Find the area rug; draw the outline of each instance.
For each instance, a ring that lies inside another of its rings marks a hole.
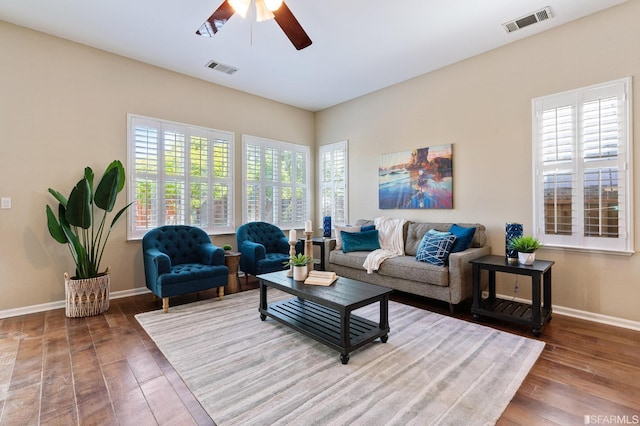
[[[135,316],[212,418],[219,425],[423,425],[428,424],[483,425],[496,423],[544,347],[543,342],[495,330],[488,327],[452,318],[395,302],[389,304],[390,332],[387,344],[376,341],[351,353],[348,365],[340,364],[339,353],[271,319],[260,321],[258,312],[259,290],[253,290],[227,296],[221,301],[214,299],[170,308],[168,315],[156,310]],[[355,314],[378,321],[378,303],[358,310]],[[268,289],[268,302],[292,297],[275,289]]]

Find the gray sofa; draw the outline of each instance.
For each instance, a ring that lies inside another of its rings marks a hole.
[[[395,289],[401,291],[448,302],[451,310],[455,304],[472,297],[472,266],[468,261],[490,254],[491,248],[486,245],[486,234],[484,225],[459,223],[463,227],[475,227],[476,231],[470,246],[466,250],[450,254],[448,266],[442,267],[419,261],[415,258],[418,247],[427,230],[448,231],[451,223],[432,223],[406,222],[403,228],[405,255],[385,260],[380,266],[378,271],[370,275],[362,266],[369,252],[359,251],[345,253],[340,249],[335,249],[335,240],[325,240],[325,263],[327,270],[334,271],[337,275]],[[357,220],[356,226],[374,225],[372,220]]]

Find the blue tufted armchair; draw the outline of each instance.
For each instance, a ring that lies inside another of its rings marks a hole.
[[[241,253],[240,264],[240,269],[245,273],[246,281],[248,281],[248,274],[255,275],[283,270],[285,267],[283,263],[289,259],[289,253],[290,247],[287,238],[282,230],[278,227],[272,224],[264,222],[251,222],[241,225],[237,230],[236,235],[238,251]]]
[[[218,295],[221,300],[224,293],[224,287],[228,281],[228,269],[225,265],[225,258],[223,249],[212,244],[210,239],[206,232],[199,228],[185,225],[163,226],[149,231],[142,237],[146,285],[154,294],[163,299],[163,310],[168,313],[169,303],[169,297],[195,292],[218,287]]]

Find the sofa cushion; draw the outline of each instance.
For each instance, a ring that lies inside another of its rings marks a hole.
[[[358,251],[356,252],[345,253],[341,250],[333,250],[330,252],[329,259],[330,263],[342,266],[351,268],[364,270],[363,264],[369,252]]]
[[[342,242],[341,233],[342,231],[347,232],[353,233],[354,232],[360,232],[362,227],[358,226],[340,226],[336,225],[335,227],[336,235],[336,242],[335,249],[342,249]]]
[[[429,263],[417,261],[415,257],[411,256],[400,256],[384,260],[377,271],[378,275],[407,280],[444,287],[449,287],[449,268],[445,266],[437,266]]]
[[[415,256],[419,245],[425,233],[431,229],[442,232],[448,232],[453,224],[451,223],[425,223],[411,222],[408,227],[405,240],[405,254]],[[459,226],[464,227],[475,227],[476,231],[469,247],[475,248],[478,247],[484,247],[486,240],[485,228],[484,225],[476,224],[458,223]]]
[[[418,261],[412,256],[399,256],[393,258],[387,259],[381,264],[379,270],[373,273],[393,279],[396,278],[441,286],[445,287],[449,286],[449,268]],[[341,266],[365,271],[363,264],[369,252],[355,252],[345,253],[340,250],[332,250],[330,254],[330,263]]]
[[[450,227],[449,232],[456,236],[456,239],[453,246],[451,250],[452,253],[463,251],[467,249],[470,245],[472,241],[474,235],[476,231],[476,227],[462,227],[456,224],[454,224]]]
[[[380,249],[379,238],[379,231],[374,229],[369,231],[359,232],[347,232],[341,231],[342,244],[343,252],[346,253],[356,251],[371,251]]]
[[[444,266],[448,264],[448,258],[452,247],[456,239],[456,236],[448,232],[440,232],[432,229],[425,234],[420,244],[416,258],[417,260],[430,263],[439,266]]]
[[[188,284],[189,282],[221,276],[223,277],[228,275],[228,268],[223,265],[210,265],[187,263],[174,265],[169,273],[163,274],[158,277],[158,282],[162,285],[176,285],[183,286]],[[185,289],[185,293],[190,292]]]

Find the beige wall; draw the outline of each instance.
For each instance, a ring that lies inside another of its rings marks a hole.
[[[50,237],[46,228],[45,205],[54,201],[47,191],[48,186],[66,193],[81,176],[84,167],[90,165],[99,176],[112,159],[121,159],[126,167],[127,139],[127,112],[235,132],[237,187],[241,187],[240,162],[242,133],[308,145],[314,144],[314,117],[313,113],[194,79],[0,21],[0,197],[12,197],[12,209],[0,211],[0,310],[64,300],[63,272],[74,272],[68,250]],[[140,242],[125,242],[126,223],[122,222],[113,233],[103,261],[112,271],[112,292],[145,286]],[[241,222],[241,198],[236,198],[236,224]],[[235,241],[233,236],[213,237],[216,244]],[[120,207],[126,203],[121,196]]]
[[[510,221],[523,222],[526,234],[532,231],[531,100],[536,97],[629,76],[634,78],[634,140],[639,140],[640,124],[640,56],[637,52],[640,44],[640,27],[636,22],[640,12],[640,1],[633,1],[397,85],[323,111],[316,114],[316,143],[320,145],[349,139],[350,178],[349,209],[351,221],[383,215],[422,221],[440,221],[479,222],[487,226],[490,245],[494,254],[504,254],[504,223]],[[553,301],[556,305],[640,322],[640,255],[622,256],[543,249],[537,255],[556,262],[553,271]],[[378,210],[377,167],[380,154],[452,142],[454,154],[454,210]],[[634,188],[635,206],[640,202],[640,150],[636,146]],[[501,293],[513,294],[514,277],[506,276],[501,279]],[[640,208],[634,214],[636,226],[635,250],[640,242]],[[525,298],[530,288],[527,281],[518,296]]]
[[[640,2],[634,1],[375,93],[315,114],[167,71],[2,22],[0,26],[0,197],[12,197],[13,209],[0,211],[0,311],[64,299],[62,274],[73,266],[65,247],[54,242],[46,230],[44,206],[51,201],[46,188],[67,189],[87,164],[99,172],[112,159],[126,160],[126,113],[133,113],[236,132],[236,153],[240,154],[242,133],[311,145],[350,140],[350,219],[387,215],[425,221],[479,221],[488,227],[489,240],[495,254],[504,254],[504,222],[520,221],[529,232],[532,224],[531,163],[531,98],[627,76],[634,76],[634,140],[639,134],[640,70],[640,29],[633,18],[640,15]],[[556,261],[554,272],[554,304],[639,322],[640,258],[542,249],[538,256]],[[380,154],[451,142],[454,147],[454,210],[378,210],[376,167]],[[125,223],[116,229],[104,260],[113,270],[112,291],[144,287],[140,242],[125,242]],[[635,149],[635,204],[640,200],[640,149]],[[511,293],[514,280],[501,279],[501,291]],[[636,208],[636,251],[640,240],[640,212]],[[233,242],[233,236],[214,237],[215,244]],[[241,199],[236,197],[236,222],[241,220]],[[236,170],[241,170],[237,154]]]

